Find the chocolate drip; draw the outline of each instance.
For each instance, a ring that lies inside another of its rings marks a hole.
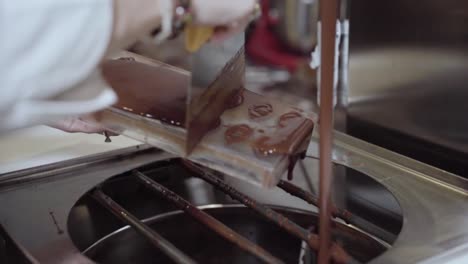
[[[294,154],[297,149],[303,141],[311,132],[313,128],[313,122],[299,115],[292,115],[290,112],[280,117],[281,126],[271,135],[261,137],[253,143],[252,147],[256,152],[266,156],[275,154],[290,155]]]
[[[265,117],[273,113],[273,108],[271,104],[267,103],[264,104],[254,105],[253,105],[249,107],[249,117],[252,119],[257,119]]]
[[[288,156],[289,161],[288,168],[288,180],[292,182],[294,174],[293,176],[294,169],[298,161],[304,159],[306,154],[305,152],[301,152],[301,153],[292,154]]]
[[[236,125],[231,127],[226,130],[225,135],[225,140],[228,145],[231,144],[245,141],[246,140],[252,136],[254,131],[252,128],[247,125],[243,124],[239,125]]]

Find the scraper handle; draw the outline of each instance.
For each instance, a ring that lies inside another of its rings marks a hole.
[[[193,53],[200,49],[202,45],[203,45],[213,36],[214,32],[214,28],[209,26],[201,26],[190,23],[185,28],[185,49],[189,52]]]

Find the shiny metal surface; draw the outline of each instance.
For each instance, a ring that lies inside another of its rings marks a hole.
[[[57,175],[61,175],[61,173],[66,173],[72,170],[79,170],[93,165],[111,162],[117,162],[123,159],[127,159],[136,153],[155,152],[153,147],[146,145],[138,145],[136,146],[117,150],[107,153],[91,155],[72,159],[56,163],[49,164],[4,174],[0,174],[0,191],[6,191],[10,188],[16,188],[24,183],[40,182],[44,180],[47,181],[53,180]]]
[[[283,263],[282,261],[258,245],[238,233],[207,213],[197,208],[179,195],[155,181],[146,175],[136,171],[133,174],[145,187],[151,189],[156,194],[161,196],[184,212],[194,220],[205,226],[218,235],[221,236],[227,241],[231,242],[232,244],[256,257],[266,263]]]
[[[453,0],[444,1],[426,0],[406,1],[402,0],[388,1],[364,1],[350,1],[351,18],[349,83],[350,89],[349,98],[350,104],[348,109],[353,129],[350,133],[363,139],[450,171],[466,176],[468,147],[468,121],[464,115],[468,110],[468,47],[468,2]]]
[[[335,136],[336,142],[336,161],[370,176],[389,189],[397,199],[402,209],[404,219],[402,230],[392,248],[387,253],[372,261],[371,263],[395,264],[400,263],[416,263],[424,261],[428,263],[444,263],[442,262],[431,262],[430,259],[436,256],[445,254],[444,262],[450,260],[453,256],[461,252],[465,252],[468,247],[468,230],[465,225],[468,218],[468,188],[466,180],[457,176],[413,160],[337,132]],[[454,255],[446,254],[450,251]]]
[[[147,149],[141,146],[129,148],[124,151],[120,150],[94,156],[95,160],[101,160],[95,163],[88,160],[88,162],[63,165],[59,163],[48,166],[45,170],[37,169],[30,169],[31,175],[24,171],[16,178],[5,175],[0,175],[0,182],[4,179],[10,184],[13,179],[18,183],[14,187],[9,184],[0,189],[0,201],[1,207],[0,222],[18,243],[22,245],[36,259],[41,263],[66,263],[81,264],[92,263],[79,252],[69,237],[66,225],[69,212],[75,203],[82,195],[84,188],[88,190],[106,179],[115,175],[161,159],[168,159],[170,155],[155,149]]]
[[[196,256],[198,263],[233,263],[252,264],[259,263],[258,260],[234,247],[199,225],[180,211],[173,211],[143,220],[148,225],[160,232],[164,232],[165,236],[191,255]],[[252,211],[240,205],[213,205],[200,207],[203,211],[215,217],[238,232],[243,236],[255,242],[282,259],[286,263],[295,263],[299,260],[300,240],[293,237],[271,223],[267,222]],[[160,253],[147,247],[131,228],[124,227],[99,240],[85,251],[87,255],[103,264],[116,264],[133,262],[141,264],[160,263],[167,263]],[[362,233],[358,230],[343,224],[337,223],[335,235],[341,241],[343,246],[354,256],[363,261],[369,260],[385,251],[387,246],[379,241]],[[275,211],[279,212],[300,225],[306,227],[317,224],[317,215],[304,211],[281,207],[272,207]],[[197,244],[185,238],[197,238]]]
[[[337,163],[345,165],[368,175],[393,193],[402,209],[404,215],[403,228],[391,249],[370,263],[398,264],[405,263],[440,263],[460,257],[468,247],[468,230],[465,225],[468,220],[468,185],[467,180],[448,173],[337,132],[334,158]],[[111,154],[101,162],[74,170],[72,166],[63,168],[59,163],[47,178],[41,177],[39,181],[35,181],[35,175],[24,175],[17,179],[22,185],[10,186],[6,189],[0,189],[0,202],[1,208],[0,221],[15,239],[29,251],[42,263],[91,263],[79,251],[69,237],[70,227],[66,223],[71,208],[83,194],[101,182],[115,175],[155,161],[169,158],[170,155],[153,150],[139,151],[132,152],[116,160],[111,159]],[[92,216],[90,210],[81,210],[82,216]],[[57,220],[52,222],[51,215]],[[19,181],[24,177],[28,177],[23,181]],[[107,227],[112,223],[106,222]],[[34,225],[30,224],[33,218]]]
[[[317,25],[319,18],[319,0],[270,0],[271,10],[269,15],[279,22],[274,29],[285,43],[293,50],[306,54],[310,53],[314,49],[318,42],[317,35]]]
[[[4,263],[27,264],[39,264],[25,249],[14,240],[11,237],[0,224],[0,263]]]
[[[178,264],[194,264],[197,263],[193,260],[183,252],[181,251],[170,242],[163,237],[158,233],[149,227],[145,225],[137,218],[130,213],[114,201],[109,196],[105,195],[102,191],[98,189],[93,192],[93,196],[101,205],[105,207],[113,213],[117,217],[124,221],[135,230],[143,237],[150,242],[156,248],[160,250],[174,262]]]

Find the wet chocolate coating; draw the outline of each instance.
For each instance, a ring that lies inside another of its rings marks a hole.
[[[246,140],[252,136],[254,132],[252,128],[247,125],[243,124],[239,125],[236,125],[231,127],[227,129],[224,136],[225,140],[228,145],[230,144],[242,142]]]
[[[150,65],[126,58],[116,60],[110,60],[103,63],[102,68],[102,72],[105,79],[117,94],[119,99],[115,107],[130,112],[160,121],[171,125],[185,127],[186,104],[187,88],[190,83],[190,76],[164,66],[156,66]]]
[[[313,128],[313,122],[299,115],[293,118],[288,118],[292,115],[288,113],[279,118],[283,120],[282,125],[273,134],[264,136],[261,137],[252,144],[253,149],[258,153],[267,156],[276,154],[289,155],[293,155],[304,139],[306,137],[310,134]]]

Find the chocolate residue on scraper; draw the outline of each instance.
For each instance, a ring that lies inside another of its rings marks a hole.
[[[256,140],[252,145],[254,151],[266,156],[278,154],[281,155],[294,155],[298,148],[303,142],[303,140],[311,134],[314,125],[312,121],[299,115],[296,115],[292,113],[287,113],[280,117],[279,121],[281,125],[272,134],[263,136]]]
[[[246,141],[249,138],[253,135],[254,131],[250,126],[243,124],[239,125],[232,126],[226,130],[225,135],[224,133],[225,140],[228,145],[230,144],[242,142]]]
[[[102,66],[102,72],[105,79],[117,94],[119,99],[115,107],[125,111],[130,112],[166,123],[174,126],[185,127],[187,88],[190,83],[190,76],[164,66],[159,65],[155,66],[139,62],[126,58],[125,59],[111,60],[104,62]]]
[[[231,109],[233,109],[243,104],[244,100],[244,93],[245,89],[244,88],[240,90],[239,91],[236,95],[233,96],[231,100],[229,100],[226,106],[226,110]]]

